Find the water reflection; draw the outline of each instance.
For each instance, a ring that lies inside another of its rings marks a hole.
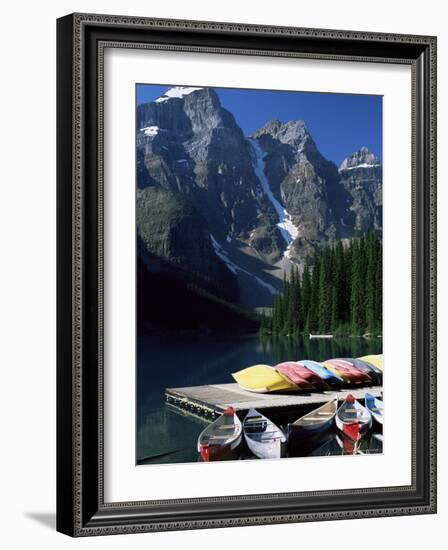
[[[381,339],[348,338],[330,338],[326,339],[297,337],[292,338],[278,337],[260,337],[259,341],[262,348],[265,352],[271,354],[275,363],[278,363],[287,360],[312,359],[316,361],[322,361],[330,358],[341,357],[358,357],[372,353],[381,353],[382,347],[382,343]],[[373,349],[377,351],[366,351]]]
[[[372,433],[368,434],[356,443],[352,441],[341,433],[331,429],[328,433],[321,435],[317,438],[302,442],[294,447],[288,447],[285,458],[312,457],[335,456],[348,456],[381,454],[383,451],[383,436],[379,433]],[[239,455],[235,455],[235,459],[244,460],[248,460],[257,459],[251,452],[243,442],[239,449]],[[203,460],[196,455],[196,460],[200,462]]]

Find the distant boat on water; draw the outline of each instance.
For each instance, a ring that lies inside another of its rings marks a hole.
[[[309,337],[309,339],[318,338],[333,338],[333,335],[331,334],[311,334],[310,332]]]

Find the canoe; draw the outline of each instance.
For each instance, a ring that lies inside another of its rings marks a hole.
[[[360,359],[350,358],[342,358],[341,360],[348,362],[354,365],[355,367],[369,375],[376,384],[382,384],[383,374],[381,370],[372,364]]]
[[[275,366],[275,368],[282,374],[288,378],[301,389],[306,390],[311,390],[316,389],[314,385],[304,378],[302,369],[297,363],[293,362],[285,362]]]
[[[314,372],[303,365],[302,363],[298,362],[288,361],[275,365],[274,369],[275,368],[284,374],[287,372],[293,372],[299,377],[307,382],[312,385],[314,389],[330,389],[330,386],[318,375]],[[289,373],[287,376],[289,377]]]
[[[377,398],[369,393],[365,393],[365,406],[369,411],[376,422],[382,426],[383,424],[383,401]]]
[[[278,427],[270,420],[255,409],[250,409],[247,414],[243,422],[243,429],[244,437],[248,447],[257,458],[268,459],[281,458],[284,454],[286,441],[286,437],[282,430]]]
[[[301,417],[294,422],[287,425],[288,444],[293,445],[304,438],[309,438],[327,431],[333,424],[338,404],[337,397]]]
[[[367,374],[357,368],[353,365],[345,361],[338,359],[330,359],[325,362],[325,367],[330,365],[337,369],[340,374],[344,374],[352,384],[372,384],[372,379]]]
[[[348,374],[341,370],[340,370],[330,362],[323,362],[323,366],[331,372],[333,373],[337,376],[343,379],[344,384],[348,384],[352,383],[352,378],[348,376]]]
[[[296,391],[300,389],[296,384],[273,367],[266,365],[255,365],[232,374],[232,376],[242,389],[258,393],[266,393],[276,391]]]
[[[337,428],[347,437],[354,441],[358,441],[371,428],[372,422],[372,414],[356,400],[352,394],[348,394],[343,403],[336,412],[335,420]]]
[[[372,384],[373,380],[369,373],[364,370],[357,367],[352,361],[346,359],[334,358],[336,359],[329,359],[341,367],[349,368],[357,377],[361,379],[363,384]]]
[[[379,369],[383,372],[384,368],[383,360],[383,356],[381,355],[365,355],[367,356],[359,357],[359,359],[367,362],[371,364]]]
[[[242,424],[232,407],[228,407],[223,414],[205,428],[201,433],[198,438],[197,448],[203,461],[209,461],[229,459],[235,457],[235,452],[241,443],[242,435]]]
[[[315,361],[309,360],[300,360],[299,363],[303,364],[307,368],[323,379],[327,383],[331,385],[339,384],[344,382],[343,378],[334,372],[327,368],[322,364]]]

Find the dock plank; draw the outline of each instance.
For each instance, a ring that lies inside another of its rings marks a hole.
[[[260,409],[283,408],[296,408],[316,406],[323,404],[336,395],[341,401],[349,392],[357,399],[363,399],[366,391],[379,398],[383,390],[382,386],[377,386],[308,393],[277,393],[259,394],[243,390],[236,382],[226,384],[220,384],[173,388],[167,388],[165,392],[167,402],[184,409],[190,409],[206,416],[221,414],[225,408],[231,406],[237,411],[243,411],[252,408]]]

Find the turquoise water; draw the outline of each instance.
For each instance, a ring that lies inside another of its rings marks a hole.
[[[285,360],[311,359],[319,361],[334,357],[353,357],[382,352],[382,339],[315,339],[291,338],[261,339],[257,336],[249,337],[223,336],[162,336],[140,335],[138,339],[137,368],[137,460],[146,457],[141,464],[197,462],[196,442],[199,434],[208,422],[183,413],[165,403],[165,388],[234,382],[230,373],[257,363],[275,364]],[[348,445],[344,447],[336,433],[329,433],[322,440],[302,449],[301,456],[335,454],[343,454],[349,451]],[[363,452],[382,452],[381,438],[376,436],[363,441]]]

